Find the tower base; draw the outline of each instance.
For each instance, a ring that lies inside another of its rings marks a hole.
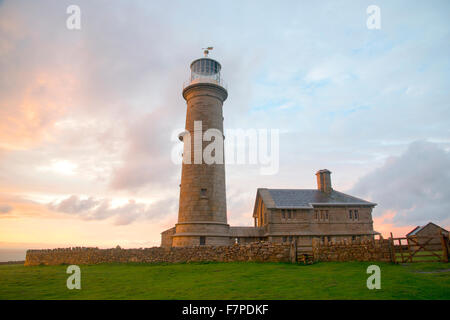
[[[215,222],[190,222],[186,223],[180,223],[176,224],[176,230],[172,237],[172,247],[184,247],[204,245],[211,246],[226,246],[231,244],[231,240],[229,230],[229,225],[225,223]]]

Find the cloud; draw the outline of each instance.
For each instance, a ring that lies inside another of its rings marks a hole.
[[[59,32],[60,28],[52,28],[51,21],[58,20],[58,15],[50,10],[46,10],[37,3],[14,2],[6,1],[1,4],[0,17],[0,68],[3,72],[0,76],[0,118],[2,122],[0,126],[0,147],[7,149],[24,149],[33,146],[46,136],[58,118],[65,114],[66,110],[74,105],[69,97],[75,95],[79,86],[79,68],[75,65],[67,62],[71,49],[64,45],[64,35]],[[46,14],[46,19],[42,18],[43,10]]]
[[[314,172],[324,166],[332,169],[335,188],[351,187],[357,178],[381,164],[389,154],[396,154],[412,141],[428,139],[440,142],[440,146],[450,148],[448,129],[450,125],[448,61],[448,1],[441,1],[432,7],[425,3],[391,2],[382,5],[383,28],[375,32],[366,28],[366,3],[324,1],[320,3],[289,1],[283,7],[273,1],[179,2],[175,11],[173,5],[141,0],[129,2],[76,0],[82,11],[82,30],[70,31],[65,27],[66,9],[72,0],[11,1],[0,1],[0,191],[30,199],[39,198],[39,204],[10,202],[14,210],[10,216],[19,217],[62,216],[45,205],[52,199],[66,198],[60,209],[84,220],[113,218],[118,225],[150,216],[158,217],[176,202],[181,169],[171,161],[171,132],[184,125],[186,106],[181,94],[182,84],[189,76],[189,63],[200,56],[202,46],[214,45],[211,56],[221,62],[224,80],[228,85],[229,96],[224,105],[224,128],[284,128],[280,143],[280,170],[277,175],[263,177],[249,166],[227,166],[227,186],[229,217],[233,223],[252,223],[251,213],[256,187],[311,188],[315,187]],[[166,202],[132,201],[116,206],[116,198],[173,199]],[[406,199],[403,205],[390,203],[390,207],[411,208]],[[17,218],[17,228],[10,233],[20,234],[22,220]],[[89,194],[90,198],[66,197],[72,194]],[[204,26],[214,11],[214,23]],[[384,222],[401,218],[401,212],[395,215]],[[381,203],[381,195],[376,194],[373,199]]]
[[[52,203],[49,208],[66,213],[74,213],[76,214],[85,212],[91,209],[99,204],[100,202],[99,200],[95,200],[91,197],[87,199],[83,200],[76,196],[77,195],[73,195],[68,198],[60,202],[56,205]]]
[[[135,189],[147,186],[154,187],[168,186],[173,190],[178,185],[176,181],[180,166],[173,163],[171,157],[171,150],[178,142],[171,141],[171,136],[174,124],[171,112],[163,108],[158,108],[152,112],[132,121],[127,127],[126,137],[127,145],[124,152],[121,165],[116,168],[111,177],[111,181],[110,186],[114,189]]]
[[[399,156],[389,158],[383,166],[362,177],[355,185],[350,192],[361,197],[366,197],[379,204],[375,216],[382,216],[388,212],[396,212],[386,222],[392,222],[395,226],[412,225],[422,225],[430,221],[447,226],[450,222],[450,153],[434,143],[423,141],[418,141],[410,144],[405,152]]]
[[[5,204],[6,205],[1,205],[0,203],[0,213],[8,213],[12,211],[13,209],[13,207],[9,205]]]
[[[49,209],[59,212],[73,215],[85,220],[102,220],[115,217],[114,225],[127,225],[138,219],[147,219],[152,220],[160,218],[173,212],[177,202],[172,198],[159,200],[149,204],[143,203],[139,203],[132,199],[128,200],[128,203],[116,206],[113,205],[111,199],[95,199],[91,197],[82,200],[78,195],[73,195],[58,202],[52,202],[48,204]]]

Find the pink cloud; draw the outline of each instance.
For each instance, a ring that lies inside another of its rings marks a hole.
[[[397,212],[390,210],[386,210],[381,216],[377,217],[373,217],[373,221],[374,229],[382,234],[384,238],[390,237],[391,231],[394,237],[402,237],[412,230],[415,226],[410,225],[402,226],[396,226],[392,223],[392,219],[396,216]]]

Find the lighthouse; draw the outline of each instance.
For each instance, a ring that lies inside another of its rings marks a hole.
[[[227,216],[223,143],[223,105],[228,95],[221,78],[221,64],[207,55],[212,48],[206,48],[204,57],[193,61],[190,66],[191,75],[182,92],[187,107],[185,130],[178,136],[184,145],[181,183],[180,190],[178,220],[175,226],[161,233],[161,247],[221,246],[248,244],[260,241],[267,241],[273,243],[296,243],[306,247],[311,247],[314,239],[321,241],[338,241],[371,240],[379,233],[373,230],[372,211],[377,204],[333,190],[331,180],[331,171],[324,169],[317,171],[317,189],[280,189],[258,188],[253,211],[254,227],[246,226],[228,226]],[[202,253],[215,251],[187,251],[187,255],[182,259],[204,259]]]
[[[182,93],[183,97],[186,101],[186,116],[185,131],[178,137],[184,142],[182,171],[180,189],[178,220],[172,238],[172,246],[179,247],[206,245],[230,245],[229,226],[227,222],[225,167],[223,156],[223,143],[221,144],[222,152],[217,154],[222,158],[212,163],[205,161],[202,156],[205,149],[211,142],[204,138],[204,133],[211,129],[220,133],[223,142],[223,103],[227,99],[228,93],[221,78],[221,63],[209,57],[209,51],[213,49],[209,47],[204,52],[204,57],[194,60],[190,66],[191,73],[189,81],[185,84]]]

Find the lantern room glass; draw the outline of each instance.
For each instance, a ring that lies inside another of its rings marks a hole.
[[[220,63],[212,59],[208,58],[201,58],[192,62],[190,67],[191,69],[191,75],[190,79],[186,85],[190,85],[196,83],[203,83],[201,82],[209,83],[218,84],[216,85],[224,86],[222,82],[220,71],[221,71],[221,67]]]

